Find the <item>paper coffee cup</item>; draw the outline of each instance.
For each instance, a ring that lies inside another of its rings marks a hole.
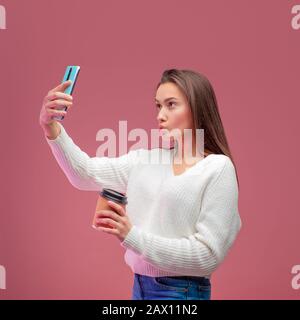
[[[114,228],[114,227],[105,223],[97,223],[97,212],[98,214],[100,210],[108,210],[117,212],[110,206],[109,205],[107,201],[109,200],[114,202],[120,205],[125,209],[126,204],[128,203],[126,195],[117,191],[113,190],[114,189],[103,188],[103,190],[99,192],[99,196],[97,200],[96,208],[92,225],[96,230],[98,225],[99,226],[100,226],[108,228]],[[103,215],[102,214],[101,218],[105,218],[107,216]]]

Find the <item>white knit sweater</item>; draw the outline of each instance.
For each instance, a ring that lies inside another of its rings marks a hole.
[[[222,154],[211,154],[199,161],[180,175],[174,175],[171,160],[174,154],[174,149],[155,148],[151,150],[140,148],[118,157],[90,157],[78,147],[67,133],[62,124],[58,122],[62,131],[54,140],[46,139],[59,165],[72,185],[80,190],[95,191],[100,191],[104,188],[111,188],[127,194],[128,201],[126,211],[133,226],[121,244],[126,250],[124,258],[133,272],[144,275],[153,276],[174,276],[185,275],[210,277],[223,260],[234,242],[241,227],[241,221],[238,209],[238,188],[235,169],[230,158]]]

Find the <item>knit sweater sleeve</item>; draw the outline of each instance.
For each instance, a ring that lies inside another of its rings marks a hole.
[[[76,188],[80,190],[93,191],[101,191],[104,187],[113,189],[120,192],[126,193],[127,184],[130,171],[132,167],[136,162],[140,148],[136,150],[131,150],[126,154],[119,157],[108,157],[104,156],[100,157],[91,157],[76,145],[66,131],[62,124],[58,122],[61,130],[59,135],[54,139],[49,139],[45,136],[46,140],[50,147],[53,154],[59,165],[71,184]]]
[[[217,268],[228,252],[234,241],[241,227],[241,221],[238,210],[238,189],[234,166],[230,160],[226,160],[225,164],[218,169],[215,177],[208,186],[203,196],[200,212],[195,228],[196,232],[186,237],[176,239],[159,236],[145,231],[133,225],[126,237],[121,243],[122,247],[131,249],[152,265],[163,270],[174,272],[182,275],[199,276],[203,276],[210,275]]]

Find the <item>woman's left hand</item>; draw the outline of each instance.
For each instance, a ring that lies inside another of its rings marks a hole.
[[[100,210],[96,215],[96,226],[95,226],[97,230],[101,230],[110,234],[116,235],[120,241],[123,241],[129,232],[132,227],[127,214],[122,206],[116,203],[111,201],[107,201],[112,208],[112,210]],[[108,228],[101,226],[97,225],[97,223],[102,223],[110,225],[113,228]]]

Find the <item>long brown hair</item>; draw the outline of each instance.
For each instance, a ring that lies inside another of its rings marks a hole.
[[[236,166],[228,144],[225,132],[219,112],[218,104],[214,90],[209,80],[203,74],[190,70],[168,69],[163,72],[160,82],[158,84],[156,90],[163,83],[171,82],[177,85],[185,95],[187,99],[193,115],[194,128],[204,129],[204,148],[208,153],[223,154],[230,158],[235,168],[238,185],[239,188],[239,181]]]

